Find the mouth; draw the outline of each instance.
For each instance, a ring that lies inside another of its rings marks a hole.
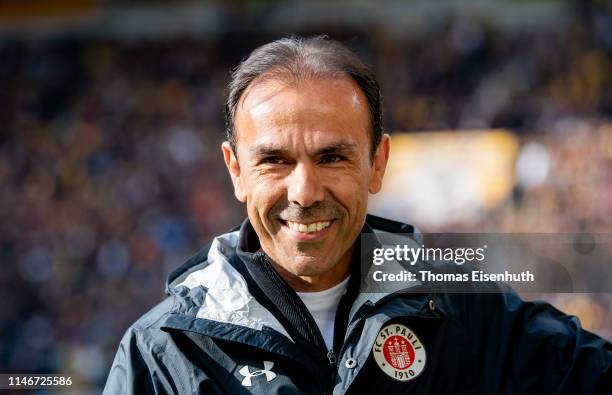
[[[336,219],[329,220],[317,221],[306,223],[279,219],[283,229],[287,232],[292,239],[301,242],[313,242],[322,239],[328,232],[330,228],[334,223]]]

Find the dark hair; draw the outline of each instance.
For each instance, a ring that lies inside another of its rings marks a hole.
[[[257,79],[275,79],[298,81],[302,81],[312,77],[352,78],[365,95],[368,103],[372,133],[371,140],[371,158],[373,158],[382,136],[382,100],[379,86],[372,72],[354,53],[341,43],[323,36],[319,36],[306,38],[294,36],[289,38],[284,38],[261,46],[252,51],[248,58],[240,63],[232,72],[225,109],[226,137],[236,154],[236,140],[234,126],[236,108],[241,97],[252,82]]]

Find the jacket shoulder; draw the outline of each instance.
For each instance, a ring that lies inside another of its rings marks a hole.
[[[172,298],[168,297],[144,314],[126,330],[120,342],[109,373],[103,394],[116,394],[120,393],[132,395],[146,393],[165,393],[169,391],[158,390],[159,383],[154,380],[155,372],[162,372],[158,366],[159,355],[162,355],[168,341],[166,334],[154,325],[173,307]]]
[[[157,328],[155,324],[163,317],[172,310],[174,303],[174,296],[168,296],[137,319],[127,330],[141,331],[149,329],[153,327]]]

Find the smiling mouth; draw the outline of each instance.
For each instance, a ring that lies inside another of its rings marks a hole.
[[[313,222],[308,224],[286,220],[280,220],[280,222],[287,226],[290,229],[297,232],[306,233],[311,233],[318,232],[327,228],[333,223],[333,220]]]

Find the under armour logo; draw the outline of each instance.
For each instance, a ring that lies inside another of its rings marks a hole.
[[[251,387],[252,383],[251,379],[256,376],[265,375],[267,382],[274,380],[278,375],[270,370],[274,367],[274,363],[270,361],[263,361],[264,366],[264,370],[258,370],[251,372],[249,369],[248,365],[246,365],[239,370],[239,373],[246,377],[242,381],[242,386]]]

